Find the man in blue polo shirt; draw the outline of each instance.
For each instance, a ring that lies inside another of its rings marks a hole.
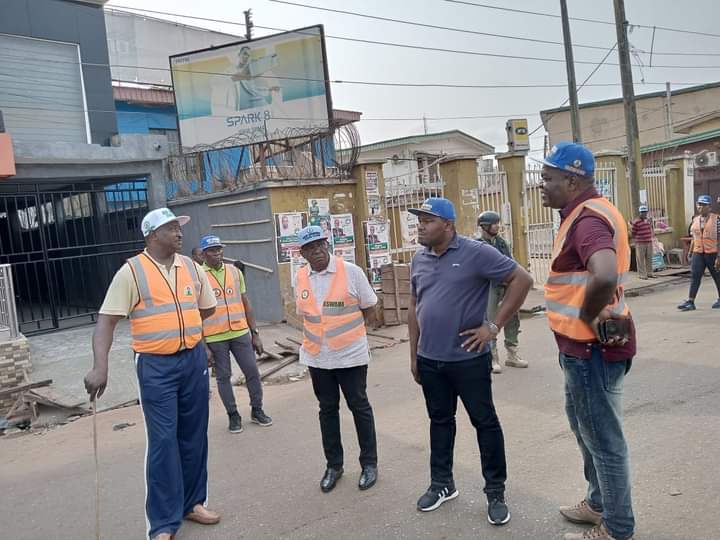
[[[506,468],[503,432],[493,404],[491,389],[491,356],[489,344],[496,338],[500,330],[520,308],[532,284],[531,276],[513,261],[491,246],[457,234],[455,227],[455,209],[449,200],[442,198],[429,198],[418,208],[409,211],[418,216],[418,241],[425,247],[417,252],[412,261],[412,295],[408,314],[411,354],[411,370],[414,380],[422,387],[430,420],[431,484],[426,493],[418,500],[417,508],[422,511],[434,510],[447,500],[457,497],[452,470],[456,420],[457,397],[461,399],[476,430],[488,504],[488,519],[491,524],[503,525],[510,521],[510,513],[504,499]],[[492,322],[485,319],[490,287],[495,283],[504,283],[506,287],[505,297]]]

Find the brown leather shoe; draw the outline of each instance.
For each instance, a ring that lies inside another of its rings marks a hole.
[[[213,525],[219,523],[221,517],[218,513],[208,509],[201,504],[196,504],[190,513],[186,515],[184,519],[206,525]]]
[[[573,523],[582,524],[600,525],[602,522],[602,513],[594,511],[588,504],[586,500],[582,500],[581,502],[573,506],[561,506],[559,509],[560,513],[569,521]]]

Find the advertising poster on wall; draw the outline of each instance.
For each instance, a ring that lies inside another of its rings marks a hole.
[[[172,56],[170,61],[182,146],[187,151],[199,146],[229,147],[303,136],[329,130],[331,123],[330,97],[325,60],[324,36],[322,26],[315,26],[256,39]]]
[[[389,224],[385,221],[368,221],[364,223],[364,230],[367,249],[370,254],[389,250]]]
[[[342,247],[335,247],[334,251],[334,255],[339,257],[348,262],[354,263],[356,262],[355,253],[355,245],[349,246],[346,245]]]
[[[350,246],[354,246],[354,239],[353,214],[335,214],[331,216],[333,242],[335,247]]]
[[[291,273],[291,285],[293,289],[295,289],[296,283],[296,279],[298,271],[308,262],[301,256],[299,251],[293,251],[290,253]]]
[[[415,248],[419,247],[418,238],[418,218],[413,214],[405,210],[400,213],[401,234],[402,236],[403,248]]]
[[[276,239],[277,249],[277,259],[279,263],[286,263],[291,261],[291,251],[299,251],[299,243],[297,235],[299,230],[306,226],[307,222],[307,217],[305,213],[301,212],[291,212],[287,213],[281,213],[275,214]]]
[[[370,281],[374,289],[381,289],[381,266],[391,263],[391,259],[390,254],[386,252],[387,253],[375,254],[371,254],[369,258],[369,265]]]
[[[309,224],[320,226],[323,230],[323,235],[328,241],[332,253],[334,245],[332,231],[331,232],[332,225],[329,199],[315,198],[307,200],[308,204]]]
[[[365,186],[367,194],[379,195],[378,174],[376,171],[366,171],[365,176]]]

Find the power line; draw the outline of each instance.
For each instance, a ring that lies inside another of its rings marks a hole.
[[[565,59],[505,54],[466,50],[435,47],[357,38],[335,35],[325,34],[326,38],[358,43],[425,51],[449,53],[492,58],[525,60],[538,62],[563,63]],[[699,66],[677,65],[655,65],[654,68],[675,69],[720,69],[720,65],[716,66],[703,65]],[[122,6],[123,8],[142,12],[155,13],[184,18],[196,19],[198,17],[168,12],[162,12]],[[254,28],[283,32],[293,32],[301,35],[305,34],[316,36],[312,33],[283,28],[254,25]],[[218,23],[245,26],[242,22],[205,18],[199,18],[199,20],[213,21]],[[575,64],[596,65],[594,61],[575,60]],[[611,66],[619,66],[619,64],[605,64]]]
[[[560,15],[547,12],[541,12],[502,7],[493,5],[471,2],[463,0],[443,0],[446,2],[502,11],[539,16],[555,18],[560,18]],[[630,24],[630,26],[638,28],[664,30],[664,31],[720,38],[720,34],[661,26],[656,25],[634,24]],[[615,26],[615,22],[595,19],[575,17],[570,17],[570,20],[606,25]]]
[[[323,7],[282,0],[268,0],[271,2],[303,8],[354,16],[364,18],[425,28],[449,31],[453,32],[527,42],[563,46],[562,42],[522,36],[485,32],[462,28],[439,25],[401,19],[380,16],[344,10]],[[652,54],[656,56],[720,56],[720,53],[684,52],[674,52],[670,53],[658,52],[653,51]],[[605,50],[606,47],[573,43],[573,48],[584,48],[594,50]],[[650,53],[641,49],[637,49],[637,51],[648,56]]]

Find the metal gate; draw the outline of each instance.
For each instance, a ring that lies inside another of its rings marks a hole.
[[[462,204],[473,208],[476,215],[489,210],[497,212],[502,216],[500,234],[512,249],[512,220],[508,195],[507,176],[506,172],[501,170],[491,171],[478,173],[478,188],[469,190],[462,190]]]
[[[0,264],[11,264],[20,332],[27,334],[55,329],[94,321],[106,289],[115,272],[127,257],[142,249],[143,242],[139,227],[140,221],[148,210],[146,180],[131,180],[120,183],[115,179],[110,182],[46,183],[2,183],[0,187]]]
[[[542,166],[529,165],[524,173],[523,211],[524,219],[524,230],[527,246],[529,269],[537,285],[545,284],[550,271],[553,243],[560,223],[559,213],[550,208],[544,207],[542,203],[541,178]],[[615,168],[612,164],[598,163],[595,172],[595,186],[599,193],[610,200],[612,204],[617,204],[617,173]]]

